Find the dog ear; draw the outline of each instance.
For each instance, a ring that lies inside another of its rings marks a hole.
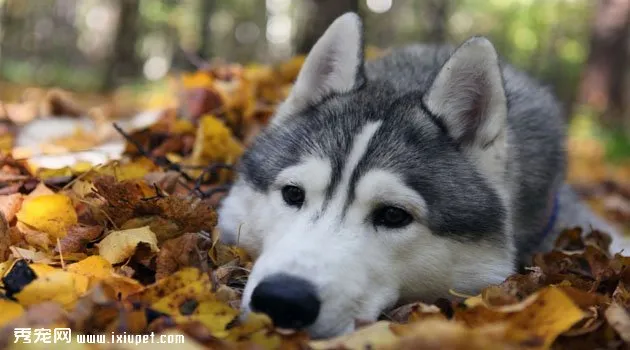
[[[484,146],[490,143],[496,138],[506,125],[507,105],[502,76],[497,53],[491,42],[483,37],[473,37],[456,49],[442,67],[423,99],[425,106],[443,123],[449,134],[455,141],[462,145],[475,145]]]
[[[338,17],[328,28],[315,44],[307,56],[287,100],[281,105],[273,121],[275,124],[285,117],[300,109],[305,108],[320,101],[330,94],[348,92],[361,85],[365,79],[364,68],[362,23],[358,15],[350,12]]]

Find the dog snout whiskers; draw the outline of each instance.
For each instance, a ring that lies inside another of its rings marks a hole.
[[[321,303],[314,285],[308,281],[298,277],[291,276],[284,274],[276,274],[262,280],[254,289],[252,293],[250,305],[252,311],[264,313],[268,315],[273,321],[275,326],[283,328],[294,329],[299,329],[304,328],[314,323],[318,316],[320,311]]]

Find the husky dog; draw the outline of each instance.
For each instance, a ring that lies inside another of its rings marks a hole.
[[[612,251],[618,251],[627,243],[605,222],[593,214],[564,183],[565,162],[564,139],[565,127],[560,106],[549,91],[500,60],[492,44],[484,37],[473,37],[458,47],[421,45],[405,47],[375,61],[364,62],[361,20],[350,12],[335,20],[311,50],[286,101],[280,106],[270,125],[259,135],[240,161],[238,178],[219,210],[219,226],[222,242],[243,246],[256,260],[242,297],[243,316],[252,311],[267,313],[278,327],[306,329],[315,339],[352,332],[356,320],[376,320],[384,309],[403,303],[449,296],[449,289],[472,295],[489,284],[499,284],[534,252],[549,249],[561,228],[571,226],[600,229],[615,235]]]

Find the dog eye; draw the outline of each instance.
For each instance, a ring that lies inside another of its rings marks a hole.
[[[305,198],[305,192],[301,188],[294,186],[289,185],[282,188],[282,195],[284,200],[288,205],[292,206],[301,207],[304,202]]]
[[[374,224],[378,226],[383,226],[389,228],[400,228],[410,224],[412,220],[412,216],[404,210],[396,207],[389,206],[385,206],[376,210],[373,215]]]

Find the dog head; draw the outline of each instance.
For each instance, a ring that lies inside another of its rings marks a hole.
[[[497,55],[491,43],[483,38],[472,38],[454,51],[446,61],[439,65],[422,91],[405,92],[384,80],[368,77],[364,63],[361,21],[355,14],[345,14],[332,23],[308,55],[288,98],[278,110],[270,126],[260,134],[240,162],[239,177],[219,210],[219,227],[223,242],[242,246],[257,258],[243,294],[242,308],[244,315],[252,310],[267,313],[280,328],[305,328],[315,337],[326,337],[352,331],[356,320],[375,320],[383,310],[401,302],[421,299],[431,302],[440,297],[448,297],[449,289],[472,294],[489,283],[500,283],[513,269],[514,253],[508,207],[510,188],[507,173],[508,132],[506,128],[506,102]]]

